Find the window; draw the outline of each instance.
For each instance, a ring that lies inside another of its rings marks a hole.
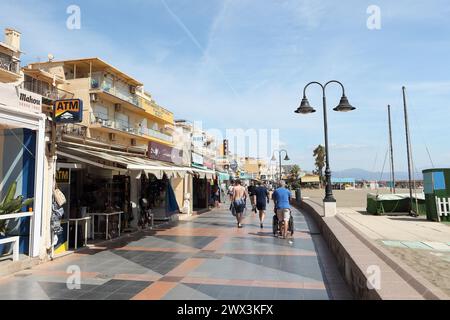
[[[129,122],[128,116],[122,113],[115,113],[115,116],[116,128],[120,130],[128,130],[129,126],[128,124]]]
[[[147,134],[148,130],[148,121],[147,119],[143,119],[140,124],[141,130],[140,128],[141,134]]]
[[[94,114],[97,119],[108,120],[108,108],[100,105],[95,105],[94,108]]]

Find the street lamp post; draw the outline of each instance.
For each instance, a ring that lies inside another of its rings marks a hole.
[[[309,83],[304,87],[303,92],[303,98],[300,105],[295,112],[302,114],[307,114],[317,112],[314,108],[310,106],[308,99],[306,97],[306,90],[310,85],[315,84],[319,85],[322,89],[323,97],[324,130],[325,142],[325,146],[326,166],[325,173],[326,183],[325,198],[323,199],[324,205],[324,210],[325,216],[331,216],[336,214],[336,201],[333,195],[332,191],[331,176],[331,172],[329,160],[328,137],[327,107],[326,104],[326,87],[332,83],[336,83],[340,85],[342,89],[342,96],[339,105],[332,110],[340,112],[347,112],[356,109],[352,106],[351,106],[345,94],[345,89],[342,83],[336,80],[332,80],[323,85],[318,82],[314,81]]]
[[[279,150],[274,150],[274,152],[271,161],[276,161],[275,154],[275,152],[278,152],[279,157],[279,178],[278,182],[280,182],[282,179],[282,163],[281,156],[282,152],[285,152],[285,156],[284,160],[287,161],[291,160],[290,159],[288,156],[287,150],[283,149]]]

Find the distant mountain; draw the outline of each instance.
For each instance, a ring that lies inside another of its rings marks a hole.
[[[357,168],[348,169],[334,172],[332,172],[332,176],[336,178],[354,178],[357,180],[382,180],[382,181],[390,179],[390,175],[389,171],[384,172],[381,176],[381,172],[373,172],[362,169]],[[395,180],[408,180],[408,172],[395,172]],[[416,180],[423,180],[422,172],[416,172],[415,177]]]

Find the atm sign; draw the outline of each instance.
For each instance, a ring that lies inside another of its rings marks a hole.
[[[82,121],[82,117],[83,105],[82,100],[78,99],[67,99],[65,100],[58,100],[54,102],[54,110],[55,118],[56,122],[63,123],[74,123]]]
[[[56,171],[56,181],[57,183],[66,184],[70,183],[70,169],[66,168],[61,168]]]

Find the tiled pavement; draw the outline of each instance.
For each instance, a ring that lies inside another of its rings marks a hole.
[[[335,262],[320,235],[311,232],[309,220],[294,208],[295,230],[293,242],[272,237],[271,228],[271,213],[266,219],[265,229],[260,230],[258,218],[248,210],[244,228],[237,229],[234,219],[226,209],[218,209],[186,221],[181,221],[151,230],[130,235],[83,250],[71,255],[10,276],[0,279],[0,299],[119,299],[176,299],[180,300],[235,299],[275,300],[326,299],[351,299],[351,295],[336,268]],[[72,266],[79,267],[81,272],[81,289],[67,289],[68,270]]]

